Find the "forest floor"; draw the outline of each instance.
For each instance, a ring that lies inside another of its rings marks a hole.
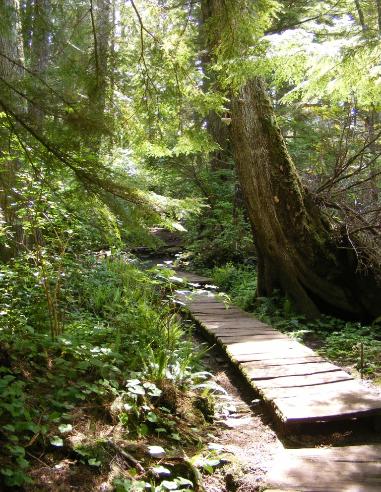
[[[324,433],[315,430],[301,434],[278,435],[273,425],[272,417],[262,401],[257,398],[254,391],[217,347],[211,347],[206,353],[203,359],[204,368],[212,375],[210,381],[222,388],[215,396],[215,413],[213,421],[208,427],[208,435],[218,447],[222,457],[221,465],[214,468],[212,473],[203,472],[202,482],[206,492],[259,492],[266,484],[266,477],[278,453],[285,447],[338,446],[356,444],[381,442],[381,438],[365,425],[355,425],[350,429],[336,425],[325,429]],[[28,487],[29,491],[67,491],[71,490],[88,491],[108,491],[109,474],[98,473],[79,463],[75,456],[71,458],[63,451],[62,460],[58,460],[57,454],[51,457],[45,456],[42,461],[36,458],[30,475],[35,481],[35,485]],[[88,409],[84,408],[78,412],[75,427],[77,431],[73,439],[81,439],[86,434],[101,438],[109,435],[113,428],[110,422],[105,421],[101,415],[93,415],[90,404]],[[204,342],[201,335],[194,334],[195,349]]]
[[[266,475],[277,452],[282,449],[282,445],[271,425],[271,420],[261,401],[256,398],[254,393],[219,351],[212,347],[206,353],[203,360],[204,368],[212,375],[210,380],[221,388],[215,396],[215,413],[213,421],[208,427],[208,435],[217,446],[222,457],[221,466],[214,468],[212,473],[203,472],[202,482],[206,492],[225,492],[229,491],[246,492],[259,491],[265,484]],[[36,482],[26,489],[31,492],[43,491],[67,491],[71,490],[88,491],[108,491],[109,474],[96,473],[78,461],[75,456],[67,456],[67,450],[63,450],[61,461],[57,454],[44,456],[43,461],[36,457],[30,475]],[[113,432],[113,427],[101,414],[93,415],[91,405],[87,405],[88,408],[79,409],[75,424],[76,432],[70,439],[82,440],[84,435],[103,438]],[[204,342],[200,336],[195,335],[194,340],[196,350]]]
[[[285,448],[297,448],[321,446],[340,446],[381,442],[381,436],[376,434],[366,423],[353,423],[350,427],[337,424],[323,428],[306,429],[301,433],[284,435],[275,428],[272,414],[219,348],[209,346],[202,360],[203,370],[210,373],[209,382],[218,389],[213,393],[215,413],[211,421],[200,425],[196,420],[187,422],[186,432],[195,431],[200,435],[200,447],[184,442],[178,442],[176,453],[182,452],[184,456],[200,455],[200,460],[205,459],[206,466],[197,466],[202,474],[202,482],[205,492],[258,492],[265,487],[267,474],[272,468],[277,455]],[[120,471],[128,469],[121,453],[103,445],[105,441],[124,443],[120,427],[113,419],[111,404],[101,405],[95,401],[85,401],[71,412],[73,430],[65,440],[65,446],[40,455],[27,454],[32,464],[30,475],[35,483],[25,488],[28,492],[46,491],[53,492],[79,491],[86,492],[94,491],[107,492],[115,489],[111,484]],[[170,444],[153,436],[154,442],[148,442],[146,438],[139,439],[134,443],[125,441],[127,448],[121,448],[130,451],[145,466],[153,466],[144,453],[144,447],[147,443],[171,447]],[[86,451],[86,442],[96,448],[101,440],[101,450],[109,467],[88,466],[88,462],[97,460],[84,454],[84,461],[74,450],[80,446]],[[197,330],[192,337],[195,350],[205,346],[205,341]],[[211,442],[213,447],[209,457],[212,465],[208,464],[208,447]],[[136,490],[122,487],[116,490]],[[157,262],[153,259],[148,263],[152,264]],[[164,459],[160,464],[167,466]]]

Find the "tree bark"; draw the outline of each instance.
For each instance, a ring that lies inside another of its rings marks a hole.
[[[112,31],[111,18],[111,2],[108,0],[90,0],[90,10],[92,26],[95,69],[95,76],[94,83],[89,92],[90,99],[93,106],[93,111],[102,119],[104,114],[106,101],[106,93],[108,82],[107,76],[108,74],[108,66],[111,44],[111,35]]]
[[[24,75],[22,67],[24,62],[23,44],[22,40],[19,5],[18,0],[3,0],[0,9],[0,99],[8,103],[14,112],[23,113],[26,109],[25,101],[16,91]],[[16,213],[17,194],[13,193],[17,182],[17,171],[20,165],[9,144],[10,132],[5,129],[0,135],[0,157],[2,157],[2,165],[0,169],[0,220],[13,236],[7,240],[8,245],[0,244],[0,261],[7,261],[15,255],[24,241],[23,231],[18,221]],[[4,110],[0,105],[0,111]]]
[[[377,20],[379,35],[380,38],[381,34],[381,0],[375,0],[376,5],[377,9]]]
[[[376,133],[375,130],[375,124],[378,118],[377,111],[373,108],[367,111],[366,110],[364,121],[366,130],[368,134],[368,142],[374,142],[370,144],[368,149],[370,154],[372,163],[369,168],[370,188],[369,192],[364,198],[364,203],[365,203],[376,208],[379,200],[378,171],[378,164],[377,153],[379,150],[378,146],[375,140]]]
[[[258,295],[263,296],[271,295],[275,289],[281,289],[293,302],[297,310],[310,318],[317,317],[322,312],[343,316],[370,318],[380,315],[381,281],[375,272],[359,272],[355,253],[345,237],[338,241],[327,219],[315,202],[312,195],[303,187],[279,129],[264,83],[259,77],[245,84],[238,95],[232,99],[232,141],[238,174],[253,231],[258,253]]]
[[[367,30],[367,26],[365,20],[364,14],[360,3],[360,0],[354,0],[355,5],[356,9],[359,19],[360,24],[363,32],[366,32]]]

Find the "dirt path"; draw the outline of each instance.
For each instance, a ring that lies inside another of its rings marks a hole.
[[[231,462],[211,475],[204,477],[204,484],[207,492],[223,492],[227,491],[252,492],[260,490],[265,484],[265,477],[270,468],[276,454],[283,447],[275,432],[270,428],[270,419],[261,401],[255,398],[254,394],[221,354],[218,349],[212,348],[204,359],[205,366],[213,375],[212,380],[226,391],[226,395],[216,395],[216,414],[214,424],[215,441],[223,447]],[[198,342],[202,339],[198,338]]]

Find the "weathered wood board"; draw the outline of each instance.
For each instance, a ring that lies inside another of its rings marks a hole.
[[[284,367],[290,365],[296,365],[308,363],[323,362],[327,362],[323,358],[317,355],[308,355],[310,356],[298,357],[291,357],[277,358],[269,357],[265,356],[265,358],[262,357],[252,361],[247,361],[248,364],[252,363],[254,366],[259,368],[264,367],[273,367],[271,366],[277,367],[279,366]],[[246,366],[246,362],[241,365]]]
[[[337,369],[338,370],[322,373],[311,374],[307,376],[303,375],[299,375],[280,377],[269,379],[261,379],[253,381],[255,386],[261,389],[304,387],[307,387],[319,385],[322,393],[325,388],[321,385],[338,381],[354,380],[349,374],[344,371]]]
[[[287,376],[308,376],[312,374],[316,374],[329,372],[337,370],[337,366],[327,362],[309,362],[302,364],[290,364],[274,366],[276,365],[262,365],[260,366],[254,362],[241,363],[242,370],[253,380],[280,378]]]
[[[362,446],[352,446],[336,448],[322,448],[282,450],[276,458],[267,477],[267,491],[332,492],[379,492],[381,488],[381,445],[366,445]]]
[[[310,349],[288,338],[287,339],[277,340],[267,340],[242,342],[228,341],[225,343],[227,352],[234,357],[237,356],[247,354],[258,354],[271,353],[276,357],[285,352],[283,351],[291,351],[293,355],[303,356],[306,355],[312,355],[314,352]]]
[[[189,295],[184,291],[179,291],[179,298],[207,334],[216,340],[250,383],[271,406],[284,424],[307,423],[361,417],[376,413],[381,415],[381,402],[380,393],[354,380],[351,375],[320,357],[311,349],[260,321],[237,307],[226,308],[225,304],[208,291],[198,291]]]
[[[296,397],[276,398],[272,400],[278,411],[282,415],[286,417],[289,424],[306,422],[336,420],[342,418],[360,417],[365,414],[368,415],[378,413],[380,409],[380,403],[377,399],[376,395],[356,393],[353,387],[348,389],[327,395],[323,388],[320,395],[309,394],[308,392]]]
[[[266,397],[272,400],[279,398],[293,398],[303,396],[307,398],[315,397],[316,395],[321,396],[322,392],[321,385],[311,385],[309,386],[301,386],[281,388],[266,388]],[[340,397],[340,394],[345,393],[348,391],[352,391],[355,393],[362,391],[365,387],[363,385],[352,379],[347,379],[343,380],[338,380],[326,383],[324,383],[324,397],[328,400],[333,400],[336,396]]]
[[[184,280],[184,282],[189,282],[202,285],[206,284],[210,284],[212,283],[212,279],[210,278],[195,274],[187,272],[180,271],[176,271],[176,275]]]

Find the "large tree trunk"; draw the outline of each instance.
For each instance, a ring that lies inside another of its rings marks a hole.
[[[355,252],[343,235],[341,241],[335,237],[328,220],[314,201],[313,197],[302,185],[276,122],[274,112],[263,82],[259,77],[246,84],[232,101],[232,140],[239,178],[253,230],[258,253],[258,295],[263,296],[271,295],[275,289],[280,289],[294,302],[296,309],[310,318],[316,317],[322,312],[361,318],[369,318],[380,315],[381,281],[374,272],[363,273],[359,272]]]
[[[23,77],[23,65],[24,61],[20,19],[19,4],[18,0],[2,0],[0,7],[0,113],[3,109],[1,102],[6,103],[14,112],[23,113],[26,109],[25,101],[17,92],[20,81]],[[11,134],[5,125],[0,133],[0,157],[2,161],[0,168],[0,219],[11,234],[6,243],[0,244],[0,261],[7,261],[14,256],[21,247],[24,241],[24,236],[22,228],[17,218],[16,207],[18,196],[14,191],[17,183],[17,174],[20,164],[10,144]]]
[[[89,98],[93,107],[93,112],[99,119],[103,119],[106,103],[106,93],[108,85],[108,67],[111,45],[111,36],[112,32],[111,17],[111,2],[108,0],[90,0],[90,10],[93,34],[94,60],[95,75],[92,86],[89,89]]]

